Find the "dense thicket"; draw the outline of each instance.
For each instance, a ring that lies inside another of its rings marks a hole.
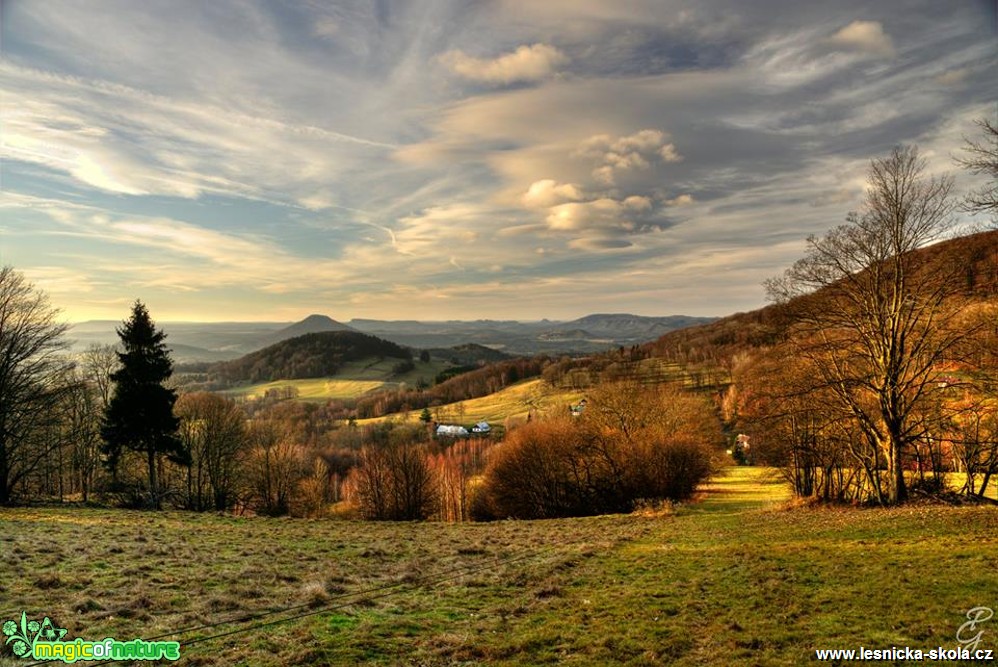
[[[469,365],[479,365],[483,363],[493,363],[511,359],[512,355],[479,344],[469,343],[445,348],[430,348],[424,351],[428,355],[434,358],[446,360],[453,364],[460,366]]]
[[[235,360],[215,365],[211,373],[221,380],[230,383],[246,382],[250,383],[321,377],[335,374],[344,362],[377,357],[412,361],[411,351],[394,343],[362,333],[347,331],[334,331],[308,334],[283,341]]]

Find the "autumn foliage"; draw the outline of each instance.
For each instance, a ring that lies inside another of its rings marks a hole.
[[[713,445],[720,441],[719,423],[711,403],[700,396],[669,387],[648,388],[628,384],[602,387],[595,391],[582,418],[566,416],[533,422],[513,431],[494,453],[485,474],[483,491],[487,505],[495,517],[548,518],[632,511],[640,501],[688,499],[713,470]]]

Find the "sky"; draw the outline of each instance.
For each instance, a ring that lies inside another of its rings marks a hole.
[[[361,2],[306,0],[44,0],[0,0],[0,261],[24,273],[70,321],[125,318],[134,299],[141,299],[157,321],[291,321],[318,312],[339,319],[570,319],[595,312],[720,316],[764,305],[763,283],[802,255],[808,234],[822,234],[862,205],[867,165],[899,144],[918,144],[931,172],[955,172],[958,193],[976,185],[953,161],[978,119],[998,117],[998,37],[995,0],[912,1],[580,0]]]

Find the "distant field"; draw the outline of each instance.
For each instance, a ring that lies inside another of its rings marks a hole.
[[[946,473],[947,486],[955,491],[960,491],[964,486],[966,481],[966,477],[964,473]],[[998,480],[992,478],[989,483],[985,493],[985,497],[998,501]],[[980,479],[978,479],[977,485],[980,486]]]
[[[415,361],[416,369],[401,375],[393,375],[393,368],[399,363],[399,359],[371,359],[345,363],[337,374],[331,377],[294,380],[282,380],[239,387],[221,392],[230,396],[254,399],[263,397],[268,390],[289,387],[297,387],[299,400],[320,401],[335,399],[353,399],[375,390],[397,388],[404,384],[414,387],[421,377],[428,384],[432,384],[435,376],[452,364],[436,360],[426,363]]]
[[[554,388],[538,378],[524,381],[487,396],[444,405],[432,409],[440,422],[472,423],[483,420],[493,423],[502,423],[505,419],[524,420],[530,412],[537,414],[544,414],[556,410],[567,410],[570,405],[577,402],[586,395],[583,390],[560,389]],[[407,414],[396,414],[378,418],[359,420],[358,423],[373,423],[389,419],[402,420],[407,419],[414,420],[418,419],[420,411],[413,411]]]
[[[268,390],[292,387],[298,390],[298,400],[352,399],[374,390],[384,387],[387,383],[382,381],[366,380],[345,380],[333,377],[296,380],[283,380],[253,385],[225,391],[226,395],[251,399],[262,398]]]
[[[181,665],[459,665],[463,664],[792,665],[811,664],[816,648],[956,647],[956,633],[970,607],[998,607],[998,508],[916,505],[899,509],[785,508],[786,488],[766,469],[736,468],[707,487],[700,502],[663,513],[545,521],[502,521],[488,524],[394,523],[273,519],[67,508],[0,509],[0,619],[49,616],[73,638],[148,638],[188,628],[165,638],[181,640]],[[980,648],[998,648],[998,625],[984,625]],[[3,667],[27,663],[0,658]],[[242,621],[248,614],[270,614]]]

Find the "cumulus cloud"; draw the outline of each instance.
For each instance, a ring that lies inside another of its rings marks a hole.
[[[665,204],[669,206],[685,206],[692,205],[695,201],[694,197],[687,193],[683,193],[674,198],[666,200]]]
[[[649,197],[638,195],[633,195],[624,199],[622,203],[625,209],[631,211],[649,211],[652,207],[652,203]]]
[[[886,57],[893,56],[895,52],[893,42],[890,36],[885,32],[881,23],[877,21],[869,21],[857,20],[840,29],[827,40],[829,44],[838,48]]]
[[[630,196],[622,201],[608,197],[600,198],[592,201],[567,203],[551,207],[546,220],[549,229],[556,231],[611,230],[630,232],[640,230],[642,215],[650,211],[651,205],[649,198],[641,196]]]
[[[557,48],[540,42],[529,46],[525,45],[519,47],[514,51],[493,59],[477,58],[466,54],[460,50],[448,51],[440,56],[440,62],[454,73],[467,80],[488,85],[507,85],[518,82],[536,82],[550,77],[559,66],[569,63],[569,58]]]
[[[583,200],[583,194],[579,187],[573,184],[560,184],[551,178],[533,182],[523,197],[523,203],[529,208],[547,208],[566,202]]]
[[[599,165],[592,172],[593,178],[606,185],[614,185],[618,174],[622,172],[646,169],[656,162],[680,162],[683,158],[673,144],[667,142],[667,135],[662,131],[651,129],[645,129],[630,135],[615,137],[605,134],[595,135],[584,141],[576,151],[576,155],[596,160]]]

